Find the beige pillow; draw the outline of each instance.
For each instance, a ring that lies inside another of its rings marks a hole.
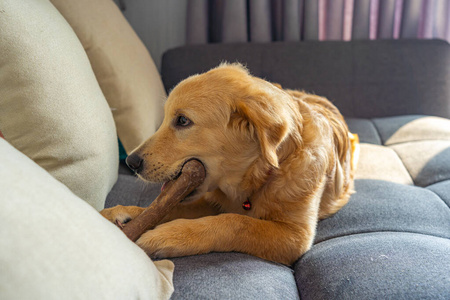
[[[70,26],[48,0],[1,0],[0,5],[0,129],[6,140],[52,174],[56,178],[67,186],[78,196],[99,210],[103,208],[106,196],[118,178],[118,148],[116,132],[111,112],[98,84],[83,48]]]
[[[159,74],[146,48],[112,0],[50,0],[71,25],[84,47],[89,58],[95,74],[105,96],[112,110],[117,129],[118,135],[127,153],[129,153],[155,132],[161,123],[163,116],[163,104],[166,94]]]
[[[117,227],[105,219],[91,207],[75,195],[65,186],[50,176],[47,172],[14,148],[4,140],[0,138],[0,216],[4,225],[0,227],[0,299],[85,299],[168,299],[173,291],[172,279],[174,266],[171,261],[165,260],[153,263],[143,250],[130,241]]]

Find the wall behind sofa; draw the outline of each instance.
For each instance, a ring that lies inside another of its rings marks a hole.
[[[186,14],[188,0],[131,0],[113,0],[122,10],[123,14],[146,46],[159,70],[160,69],[162,54],[167,50],[179,46],[184,45],[186,40]]]

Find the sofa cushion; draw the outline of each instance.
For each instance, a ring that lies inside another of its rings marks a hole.
[[[106,196],[117,179],[118,157],[117,135],[111,112],[94,75],[83,47],[69,25],[48,0],[33,0],[27,1],[5,0],[0,3],[0,128],[6,140],[52,174],[57,179],[66,185],[78,196],[86,201],[98,210],[103,208]]]
[[[448,270],[450,270],[450,240],[438,237],[406,232],[373,232],[344,236],[318,243],[298,261],[294,268],[301,299],[305,300],[314,299],[441,299],[447,299],[450,294],[450,276]]]
[[[367,130],[366,126],[375,129],[382,145],[378,146],[362,143],[360,160],[356,174],[356,178],[363,179],[380,179],[395,182],[409,184],[413,184],[424,187],[441,181],[450,179],[450,119],[419,115],[412,116],[401,116],[371,119],[366,120],[373,125],[359,126],[362,122],[358,119],[348,119],[349,130],[359,135],[362,141],[366,141],[378,143],[376,139],[366,138],[367,132],[371,137],[376,135]]]
[[[299,299],[298,293],[294,278],[292,269],[283,265],[270,262],[249,255],[238,253],[213,253],[209,254],[171,259],[176,266],[174,274],[174,283],[175,289],[172,299]]]
[[[367,143],[381,145],[381,139],[377,129],[374,124],[374,122],[369,119],[353,118],[347,118],[346,121],[348,126],[351,131],[359,134],[360,143]]]
[[[448,119],[430,116],[416,115],[407,115],[405,116],[399,116],[388,118],[376,118],[372,120],[375,127],[384,145],[390,145],[408,142],[428,140],[450,140],[450,120]]]
[[[399,155],[414,181],[416,185],[424,187],[445,180],[450,180],[450,141],[438,140],[429,141],[425,140],[426,141],[407,142],[391,146],[397,153]]]
[[[372,232],[409,232],[426,235],[430,235],[450,239],[450,210],[438,195],[427,189],[379,180],[356,180],[355,185],[356,192],[351,198],[348,204],[332,217],[322,220],[319,224],[315,241],[317,243],[342,236]]]
[[[403,184],[412,185],[413,181],[402,161],[394,150],[383,146],[364,143],[360,143],[360,152],[358,166],[355,178],[358,179],[369,179],[384,180]]]
[[[447,181],[440,182],[427,187],[427,188],[435,193],[450,207],[450,180],[445,180]]]
[[[1,192],[0,217],[6,226],[0,226],[0,299],[168,299],[173,290],[172,280],[173,264],[167,260],[153,263],[143,251],[126,237],[117,227],[105,219],[94,209],[31,160],[0,138],[0,188]]]
[[[129,153],[155,132],[162,120],[163,114],[163,104],[166,94],[158,71],[150,56],[148,51],[112,0],[50,0],[71,25],[84,47],[101,88],[112,110],[119,137],[125,149]]]
[[[112,207],[118,205],[126,205],[146,207],[150,205],[153,200],[161,193],[161,184],[157,184],[145,182],[139,179],[130,173],[126,174],[125,166],[122,162],[119,170],[123,170],[119,176],[117,181],[108,195],[105,204],[105,208]]]

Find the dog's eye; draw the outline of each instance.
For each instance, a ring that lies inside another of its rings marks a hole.
[[[192,123],[189,119],[182,115],[181,115],[176,118],[176,126],[183,127],[185,127],[191,124]]]

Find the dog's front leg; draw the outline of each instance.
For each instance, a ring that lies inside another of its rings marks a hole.
[[[174,208],[161,222],[161,224],[176,219],[181,218],[192,219],[212,215],[216,215],[220,213],[219,209],[203,198],[202,198],[194,202],[186,203],[187,204],[181,203]],[[128,221],[135,218],[143,212],[145,208],[134,206],[126,206],[118,205],[113,207],[102,210],[100,214],[113,223],[123,228]]]
[[[273,261],[289,265],[293,263],[305,252],[309,249],[312,243],[316,224],[301,225],[257,219],[242,215],[228,213],[191,220],[185,219],[179,219],[160,225],[156,229],[145,232],[136,243],[152,257],[162,258],[192,255],[213,252],[226,252],[235,251],[249,254]]]

